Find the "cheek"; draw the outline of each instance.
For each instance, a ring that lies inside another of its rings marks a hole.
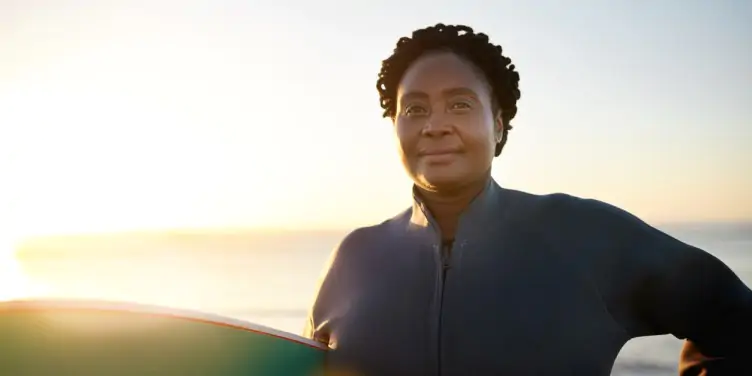
[[[493,128],[485,125],[481,123],[474,127],[468,127],[464,133],[463,141],[468,148],[472,153],[474,155],[478,157],[486,157],[488,154],[493,155],[495,147],[495,138]]]
[[[395,128],[395,136],[397,144],[399,151],[403,156],[403,158],[408,158],[415,153],[417,146],[419,135],[414,132],[411,132],[409,128],[405,126],[401,126],[397,125]]]

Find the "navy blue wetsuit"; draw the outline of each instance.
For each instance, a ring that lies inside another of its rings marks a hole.
[[[742,370],[745,361],[752,358],[752,291],[723,263],[708,253],[666,235],[624,211],[602,202],[561,194],[537,195],[501,188],[493,179],[462,215],[451,249],[443,248],[438,228],[417,195],[412,208],[380,225],[358,229],[349,234],[334,251],[320,284],[304,335],[330,344],[327,365],[332,374],[388,375],[609,375],[618,352],[629,339],[642,336],[669,334],[691,341],[681,365],[686,376],[705,368],[712,375],[752,375],[752,368]]]

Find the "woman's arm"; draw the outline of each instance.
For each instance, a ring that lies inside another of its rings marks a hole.
[[[703,251],[676,241],[669,250],[663,272],[655,276],[653,280],[643,286],[641,305],[638,309],[647,325],[662,329],[678,338],[686,340],[680,363],[680,374],[684,376],[695,375],[731,375],[752,374],[752,291],[720,260]]]
[[[603,256],[608,266],[601,276],[602,283],[611,287],[615,294],[606,298],[617,319],[633,337],[668,334],[686,340],[679,367],[681,375],[731,375],[752,374],[752,292],[727,265],[710,253],[676,239],[650,226],[636,217],[616,207],[594,200],[585,200],[586,214],[600,233],[600,238],[609,237],[608,254]]]

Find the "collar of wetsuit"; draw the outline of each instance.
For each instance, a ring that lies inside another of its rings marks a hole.
[[[459,228],[470,230],[480,227],[480,224],[487,223],[493,218],[499,216],[497,203],[501,202],[501,197],[503,190],[492,177],[488,182],[481,193],[471,202],[460,218]],[[413,202],[410,223],[414,226],[420,228],[436,230],[438,226],[424,203],[417,192],[417,187],[413,185]]]

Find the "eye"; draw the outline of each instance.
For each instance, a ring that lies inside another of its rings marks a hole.
[[[456,101],[451,103],[450,106],[450,110],[468,110],[472,108],[472,103],[469,101],[463,100],[459,100],[461,101]]]
[[[410,116],[415,116],[422,115],[427,113],[427,111],[423,106],[419,105],[409,105],[405,107],[404,111],[403,111],[405,115]]]

